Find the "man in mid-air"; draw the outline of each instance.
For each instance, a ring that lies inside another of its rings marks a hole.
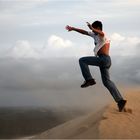
[[[81,88],[85,88],[92,85],[96,84],[96,82],[94,78],[92,76],[89,69],[88,65],[98,66],[100,69],[102,80],[102,81],[104,85],[109,91],[113,97],[115,101],[116,101],[120,112],[122,112],[124,109],[126,102],[123,98],[119,91],[113,82],[110,80],[109,69],[111,65],[111,59],[109,55],[110,41],[106,38],[105,34],[102,30],[103,26],[101,21],[96,21],[91,24],[87,22],[87,25],[91,31],[89,31],[89,32],[82,29],[77,28],[67,25],[66,28],[69,31],[75,31],[84,35],[86,35],[91,37],[94,39],[95,49],[94,47],[94,52],[95,56],[89,56],[80,58],[79,61],[80,66],[82,74],[85,80],[83,84],[82,83]]]

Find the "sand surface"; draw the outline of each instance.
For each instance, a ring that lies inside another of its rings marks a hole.
[[[126,112],[118,112],[117,106],[115,102],[112,102],[110,105],[95,113],[91,113],[87,115],[83,116],[67,122],[54,128],[40,134],[34,137],[34,138],[41,139],[41,138],[46,139],[54,139],[52,138],[60,139],[90,139],[96,139],[100,138],[109,139],[116,139],[116,138],[120,139],[124,138],[135,139],[140,139],[140,91],[129,91],[129,93],[125,95],[126,99],[127,99]]]

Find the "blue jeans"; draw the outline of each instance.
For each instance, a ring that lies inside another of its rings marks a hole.
[[[111,60],[110,56],[106,55],[104,55],[102,54],[97,57],[91,56],[87,57],[83,57],[79,59],[80,69],[81,67],[82,74],[85,80],[88,80],[93,79],[90,72],[88,65],[98,66],[100,69],[102,80],[102,81],[104,85],[109,91],[113,97],[116,102],[117,102],[123,99],[123,98],[120,93],[119,91],[113,82],[110,80],[109,69],[111,65]]]

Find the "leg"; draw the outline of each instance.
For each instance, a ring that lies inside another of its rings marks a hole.
[[[88,65],[90,65],[99,66],[100,64],[100,59],[98,57],[94,57],[90,56],[92,57],[83,57],[79,59],[80,69],[81,67],[82,74],[85,80],[88,80],[93,79],[90,72]]]
[[[101,74],[102,80],[102,81],[104,85],[110,92],[116,102],[118,102],[122,100],[123,100],[123,98],[115,85],[110,79],[109,73],[109,69],[107,68],[100,67]]]

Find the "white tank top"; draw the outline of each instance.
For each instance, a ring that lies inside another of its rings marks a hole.
[[[95,48],[94,49],[94,53],[96,57],[98,52],[106,43],[110,43],[110,40],[107,39],[106,36],[102,37],[100,35],[96,34],[93,32],[88,32],[88,35],[92,37],[94,40]]]

